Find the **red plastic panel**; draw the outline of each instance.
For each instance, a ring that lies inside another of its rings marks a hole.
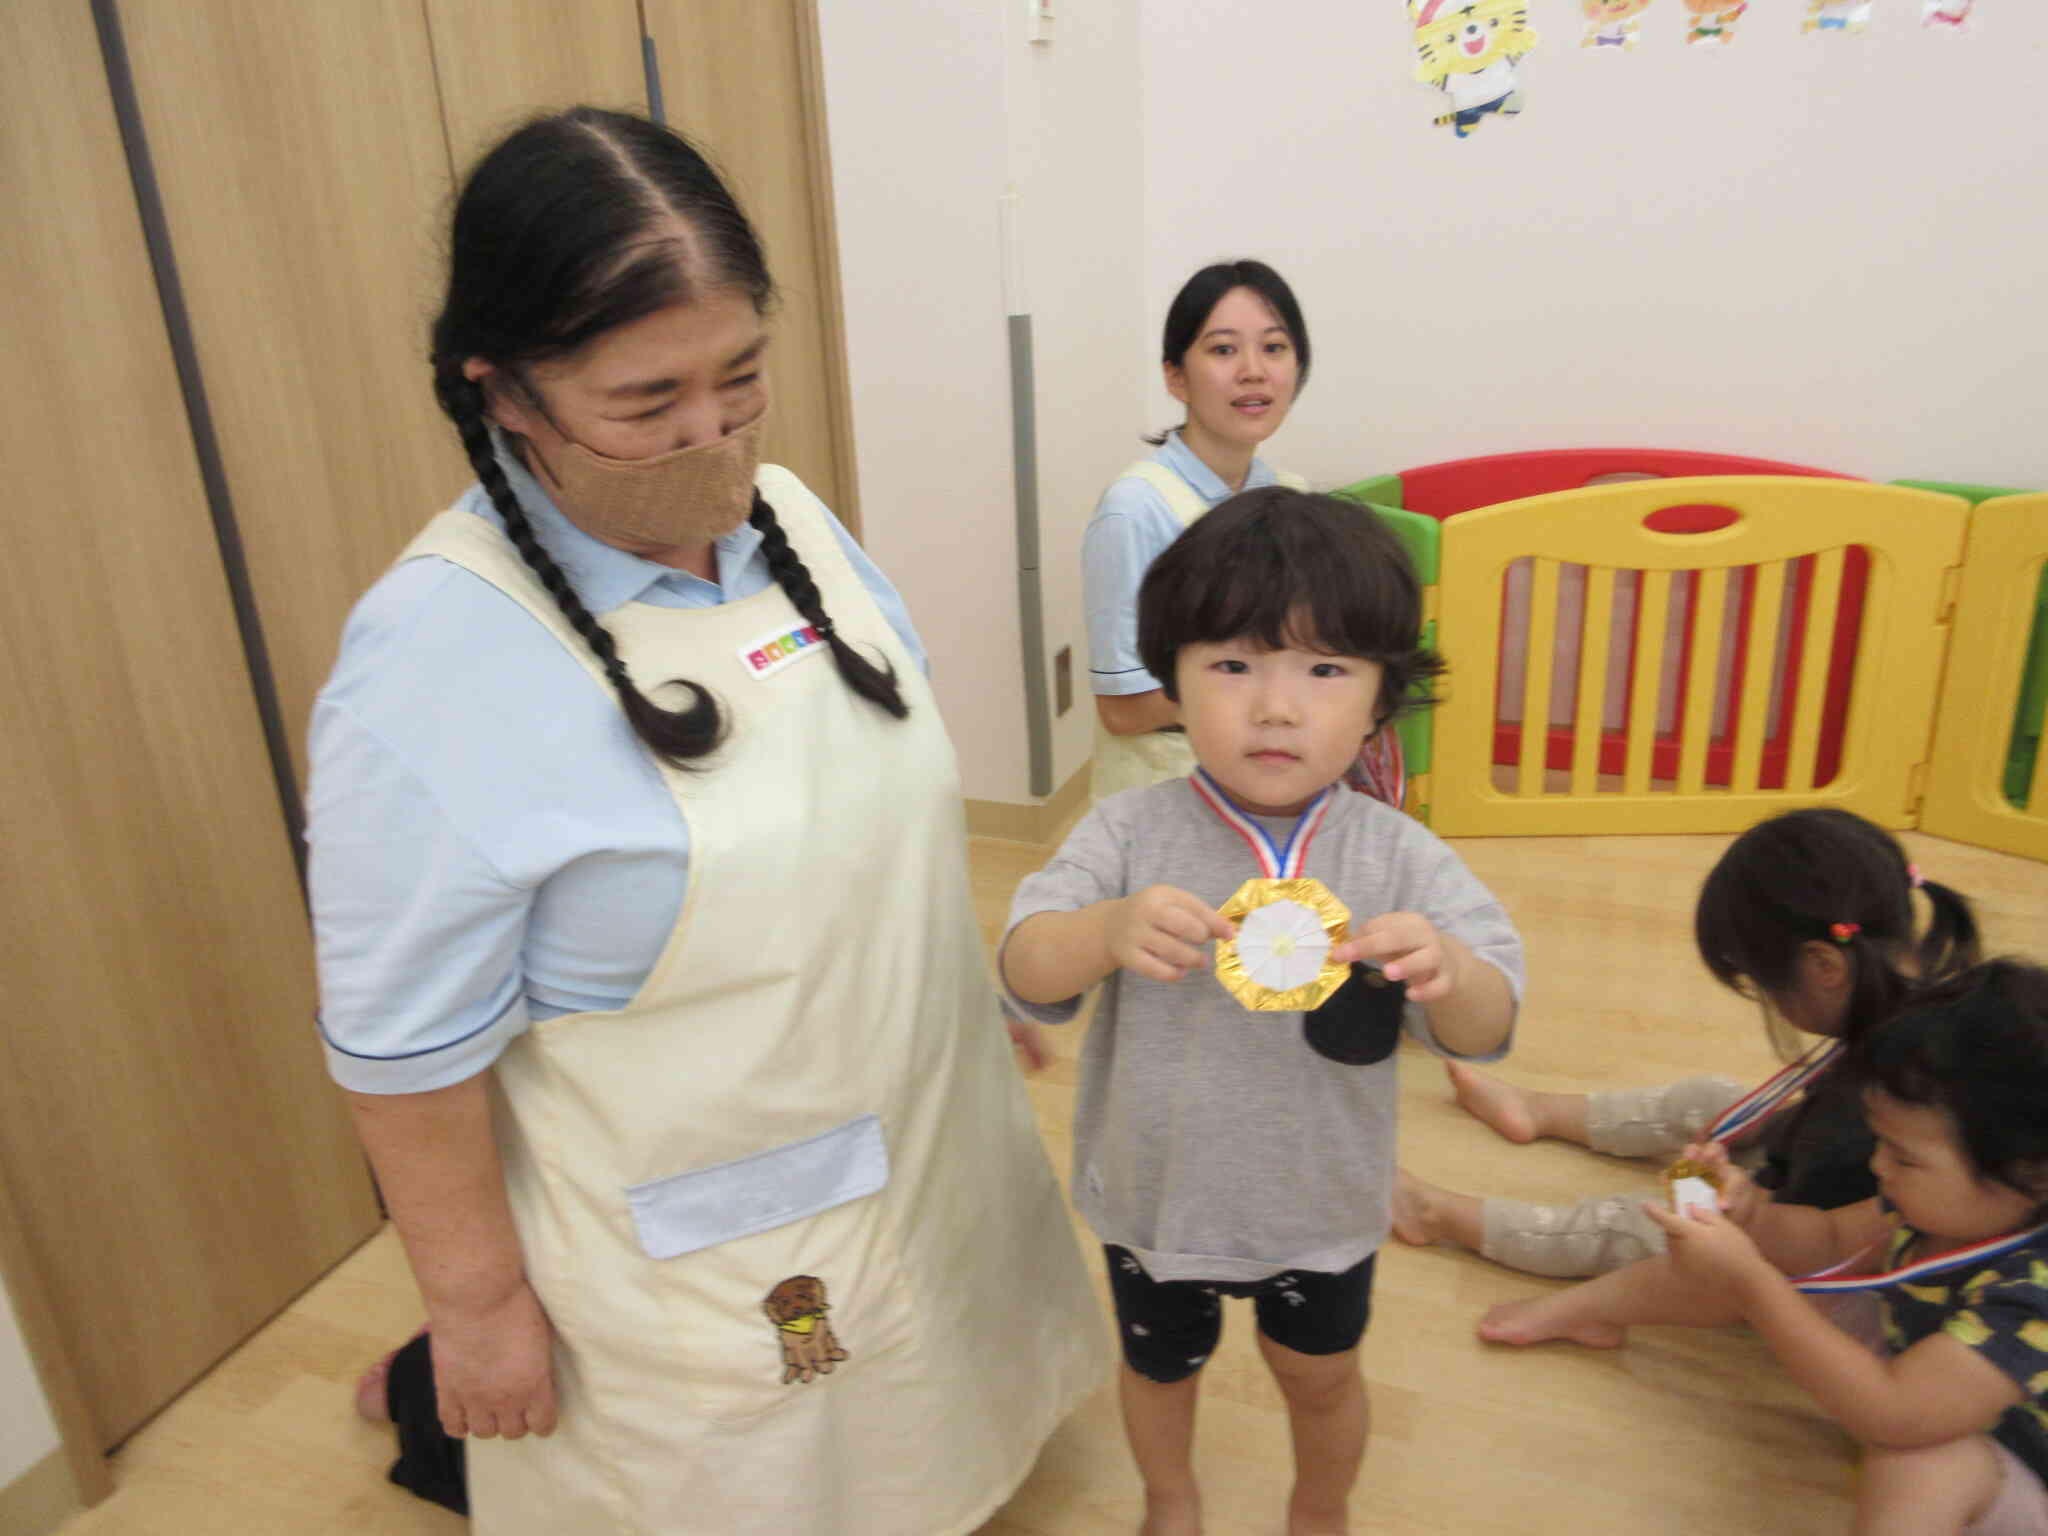
[[[1695,534],[1713,531],[1731,526],[1739,520],[1739,514],[1726,506],[1710,504],[1683,504],[1662,508],[1643,519],[1643,525],[1653,531],[1674,534]]]
[[[1670,449],[1596,448],[1531,451],[1467,458],[1400,471],[1404,509],[1443,519],[1460,512],[1534,495],[1579,488],[1600,476],[1637,474],[1664,477],[1704,475],[1767,474],[1853,479],[1858,477],[1822,469],[1743,456]]]

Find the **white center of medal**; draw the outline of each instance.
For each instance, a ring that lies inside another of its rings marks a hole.
[[[1250,911],[1241,922],[1236,942],[1239,958],[1250,981],[1272,991],[1287,991],[1311,983],[1321,971],[1331,944],[1320,915],[1308,907],[1290,900],[1276,900]]]

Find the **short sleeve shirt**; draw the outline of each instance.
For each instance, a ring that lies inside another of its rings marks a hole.
[[[483,1071],[529,1022],[570,1012],[624,1008],[660,956],[681,909],[690,865],[687,827],[651,758],[609,695],[529,612],[481,577],[437,557],[396,564],[357,604],[312,717],[308,800],[309,884],[320,980],[321,1026],[330,1074],[347,1089],[402,1094],[447,1086]],[[772,583],[758,531],[747,523],[717,542],[715,582],[605,546],[568,522],[514,458],[500,460],[531,523],[589,609],[600,618],[629,601],[674,608],[705,608],[758,593]],[[826,513],[859,578],[921,666],[925,656],[894,589]],[[488,495],[473,485],[457,506],[501,527]]]
[[[1131,695],[1158,690],[1162,685],[1139,660],[1136,639],[1138,588],[1152,561],[1183,532],[1183,523],[1153,486],[1135,477],[1121,476],[1106,489],[1083,536],[1084,595],[1090,650],[1090,686],[1096,695]],[[1181,476],[1210,509],[1234,492],[1189,448],[1175,429],[1149,458]],[[1262,459],[1253,459],[1243,489],[1278,484],[1278,476]]]
[[[1204,970],[1168,984],[1119,969],[1103,980],[1081,1057],[1073,1165],[1075,1205],[1100,1238],[1131,1249],[1154,1279],[1256,1281],[1294,1266],[1339,1274],[1376,1250],[1388,1232],[1396,1162],[1397,1052],[1363,1066],[1332,1061],[1307,1043],[1304,1013],[1248,1011]],[[1216,908],[1257,871],[1239,837],[1201,803],[1186,778],[1106,797],[1077,826],[1048,865],[1019,885],[1007,931],[1045,911],[1070,911],[1158,884],[1174,885]],[[1351,910],[1353,925],[1394,910],[1418,911],[1503,973],[1516,999],[1524,981],[1521,942],[1503,907],[1448,845],[1411,817],[1365,796],[1339,788],[1310,850],[1303,874],[1319,879]],[[1050,1024],[1073,1019],[1079,1000],[1044,1007],[1005,995],[1013,1013]],[[1404,1023],[1409,1036],[1442,1055],[1423,1008],[1410,1003]],[[1284,840],[1290,826],[1273,821],[1266,830]],[[1504,1044],[1471,1060],[1495,1060]]]
[[[1885,1289],[1887,1344],[1897,1354],[1924,1338],[1941,1332],[1970,1348],[2018,1384],[2025,1398],[2006,1411],[1991,1434],[2048,1483],[2048,1353],[2048,1235],[1979,1266],[1929,1276],[1922,1282]],[[1902,1226],[1893,1236],[1888,1259],[1895,1265],[1916,1233]]]

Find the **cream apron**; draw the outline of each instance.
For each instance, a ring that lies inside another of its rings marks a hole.
[[[1108,731],[1097,717],[1090,792],[1096,801],[1126,789],[1139,788],[1191,773],[1196,763],[1185,733],[1168,729],[1121,736]],[[1178,473],[1156,460],[1145,459],[1128,466],[1117,479],[1138,478],[1156,490],[1185,529],[1209,510],[1205,499]],[[1279,474],[1277,482],[1294,490],[1307,490],[1307,481],[1293,474]]]
[[[685,676],[714,690],[730,724],[726,741],[696,772],[661,770],[690,831],[685,907],[662,955],[629,1008],[539,1022],[495,1066],[499,1139],[529,1275],[554,1325],[561,1426],[551,1439],[469,1441],[470,1498],[478,1536],[777,1532],[793,1536],[915,1536],[973,1531],[1015,1490],[1054,1425],[1107,1374],[1106,1333],[998,1018],[967,884],[963,808],[954,757],[928,684],[864,589],[809,494],[785,470],[765,465],[757,477],[843,635],[893,664],[911,716],[898,722],[851,692],[779,587],[708,610],[630,604],[605,619],[642,687]],[[475,515],[448,511],[409,550],[461,563],[528,608],[608,690],[592,657],[502,534]]]

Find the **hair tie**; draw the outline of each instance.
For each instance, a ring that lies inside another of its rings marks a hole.
[[[1911,889],[1921,889],[1925,883],[1922,873],[1916,864],[1908,863],[1907,868]]]
[[[1853,922],[1837,922],[1830,925],[1829,934],[1836,943],[1845,945],[1856,935],[1861,932],[1861,925]]]

